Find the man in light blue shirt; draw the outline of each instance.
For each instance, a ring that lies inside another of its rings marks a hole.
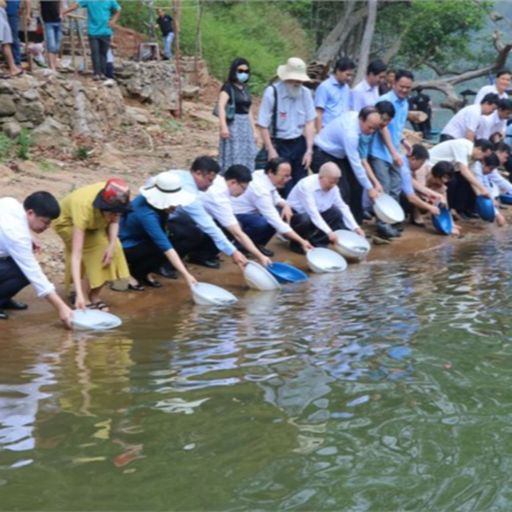
[[[227,238],[222,230],[204,208],[202,201],[198,198],[187,206],[180,206],[174,213],[169,216],[168,226],[169,236],[176,250],[181,257],[188,255],[188,261],[211,268],[219,268],[220,264],[217,257],[218,252],[220,251],[231,257],[234,263],[242,269],[247,263],[247,259]],[[190,171],[176,170],[171,171],[179,174],[183,190],[198,195],[198,191],[205,191],[210,187],[220,170],[218,163],[209,156],[200,156],[193,161]]]
[[[315,106],[317,114],[316,125],[317,132],[335,118],[347,111],[351,109],[351,93],[350,84],[354,76],[355,63],[350,59],[346,57],[342,57],[336,63],[333,74],[319,85],[315,92]]]
[[[78,0],[78,2],[64,11],[63,16],[79,8],[84,8],[87,10],[88,20],[87,22],[89,42],[91,50],[91,58],[93,66],[94,80],[106,79],[107,54],[110,47],[111,39],[113,33],[112,29],[115,25],[120,15],[121,9],[119,3],[115,0]]]
[[[312,168],[314,172],[318,172],[323,163],[330,161],[335,162],[343,172],[339,184],[343,200],[348,204],[357,222],[361,224],[363,217],[362,204],[362,189],[367,190],[369,195],[373,200],[377,195],[377,191],[373,186],[361,162],[360,147],[366,137],[379,128],[381,119],[380,115],[375,107],[366,107],[359,112],[352,111],[345,112],[325,126],[315,138],[313,162]]]

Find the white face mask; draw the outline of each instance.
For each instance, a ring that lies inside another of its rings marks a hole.
[[[286,84],[288,92],[289,95],[294,98],[298,98],[301,92],[301,85],[299,84],[297,85],[293,84]]]

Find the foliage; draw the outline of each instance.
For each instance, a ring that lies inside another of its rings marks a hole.
[[[13,142],[8,136],[3,133],[0,133],[0,158],[2,161],[8,159],[11,153],[12,148],[13,146]]]
[[[20,158],[27,161],[30,157],[30,152],[31,141],[30,130],[23,128],[16,141],[17,145],[17,153],[18,158]]]
[[[80,160],[86,160],[89,158],[90,154],[91,148],[87,146],[78,146],[75,152],[75,159]]]

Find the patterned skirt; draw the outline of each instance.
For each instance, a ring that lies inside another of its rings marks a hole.
[[[255,158],[258,150],[255,142],[250,119],[248,114],[235,114],[235,118],[228,126],[231,136],[227,139],[221,139],[219,145],[219,164],[221,168],[221,174],[224,174],[227,169],[232,165],[239,164],[246,166],[252,173],[255,167]]]

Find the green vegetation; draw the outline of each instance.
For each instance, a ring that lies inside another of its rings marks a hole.
[[[74,155],[75,159],[80,160],[87,160],[90,156],[89,152],[91,151],[91,148],[86,146],[79,146],[76,150]]]
[[[0,161],[4,161],[8,159],[11,153],[14,142],[8,136],[3,133],[0,132]]]
[[[28,160],[30,157],[30,151],[31,141],[30,130],[23,128],[16,141],[17,145],[17,149],[16,153],[17,157],[24,160]]]

